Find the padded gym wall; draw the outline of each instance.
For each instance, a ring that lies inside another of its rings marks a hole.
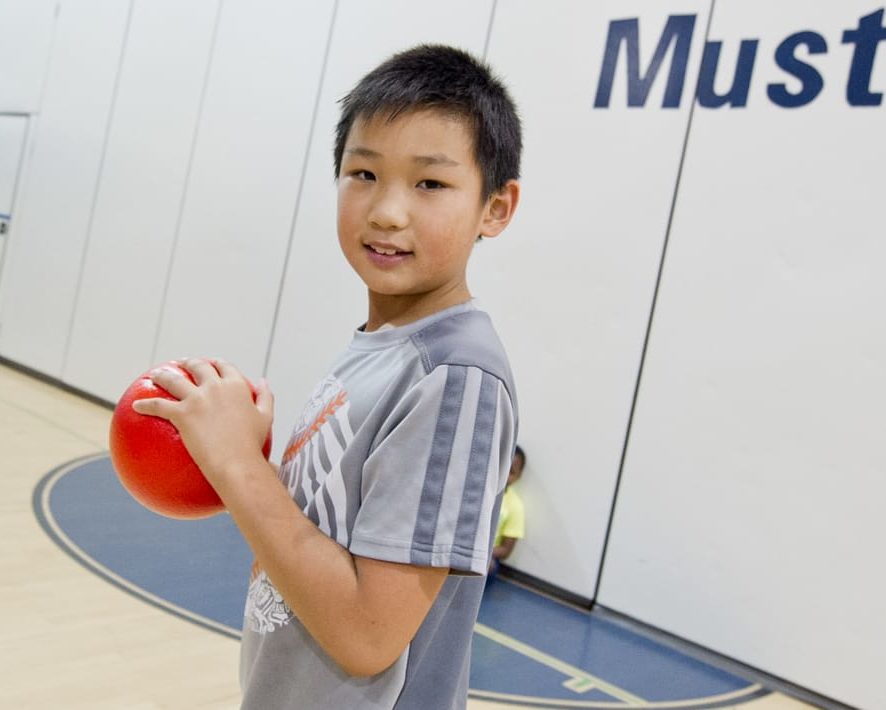
[[[610,19],[637,12],[651,32],[642,36],[640,59],[646,67],[656,48],[654,38],[671,12],[697,16],[703,28],[709,3],[682,0],[664,8],[657,2],[536,3],[531,1],[499,3],[490,39],[488,58],[504,75],[521,110],[525,130],[524,195],[513,226],[499,239],[478,245],[472,260],[471,281],[489,308],[509,348],[517,380],[521,412],[521,439],[530,464],[520,486],[528,506],[527,534],[509,562],[530,573],[584,597],[593,597],[653,293],[688,121],[690,102],[669,111],[607,111],[593,108]],[[693,61],[700,57],[704,34],[698,31],[687,48]],[[665,83],[659,81],[648,97],[649,105],[661,105]],[[626,81],[615,83],[612,101],[625,103]],[[545,27],[545,32],[528,32],[529,27]]]
[[[48,64],[44,86],[36,90],[40,106],[27,108],[32,122],[15,213],[0,281],[0,354],[53,377],[61,377],[84,251],[89,231],[93,203],[109,126],[110,109],[128,20],[129,5],[111,0],[62,3],[53,18],[51,52],[48,43],[43,44]],[[14,19],[31,28],[34,22],[31,10],[21,9],[22,3],[16,3],[19,9],[6,15],[11,22],[5,33],[15,36]],[[2,77],[16,75],[18,64],[14,57],[5,57],[11,63],[2,70]],[[32,59],[25,66],[38,66],[42,62]]]
[[[883,402],[886,397],[886,356],[883,205],[886,192],[886,143],[883,139],[886,47],[880,46],[871,74],[865,69],[864,54],[886,36],[881,7],[859,0],[826,3],[717,0],[709,40],[724,42],[718,78],[721,92],[728,90],[741,40],[760,40],[746,107],[695,108],[660,290],[599,599],[602,603],[824,694],[862,708],[886,708],[886,695],[877,670],[883,665],[886,616],[881,610],[886,574],[878,561],[886,529],[881,502],[886,499]],[[780,47],[802,32],[796,56],[822,77],[803,69],[803,81],[788,76],[775,60]],[[788,109],[772,100],[787,100],[777,86],[809,102]]]
[[[113,402],[138,372],[148,368],[159,320],[187,179],[191,152],[209,61],[218,6],[217,0],[183,3],[172,0],[154,0],[133,4],[112,107],[100,178],[95,192],[78,291],[74,303],[74,317],[62,371],[64,380]]]

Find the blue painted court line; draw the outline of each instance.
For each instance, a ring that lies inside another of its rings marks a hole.
[[[758,685],[704,663],[612,621],[554,600],[499,578],[488,585],[475,632],[471,674],[471,695],[530,707],[641,708],[730,708],[769,693]],[[239,638],[252,554],[227,514],[196,521],[177,521],[159,516],[138,505],[119,484],[106,454],[73,461],[47,474],[34,491],[34,510],[42,526],[55,541],[85,567],[145,601],[232,638]]]

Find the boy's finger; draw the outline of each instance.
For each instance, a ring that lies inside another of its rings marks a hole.
[[[177,399],[183,399],[195,385],[186,377],[177,370],[170,368],[160,368],[150,373],[151,380],[158,386]]]
[[[212,362],[219,374],[223,378],[228,378],[243,377],[236,367],[224,360],[220,359],[213,359]]]
[[[203,384],[208,381],[219,378],[219,374],[214,365],[208,361],[200,359],[192,358],[182,362],[182,367],[190,373],[198,386]]]
[[[133,401],[132,406],[133,410],[140,414],[144,415],[160,417],[166,419],[170,419],[174,411],[176,404],[174,401],[158,398],[148,398]]]

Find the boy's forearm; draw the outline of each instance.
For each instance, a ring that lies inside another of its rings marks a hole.
[[[228,510],[253,552],[259,564],[267,573],[294,613],[321,645],[324,629],[331,626],[355,605],[357,580],[353,558],[348,551],[326,536],[298,508],[274,473],[272,465],[257,462],[245,466],[234,475],[222,475],[217,480],[217,489]]]
[[[502,543],[493,549],[493,557],[499,560],[503,560],[509,557],[515,546],[516,542],[516,538],[506,538],[503,539]]]
[[[294,614],[324,650],[346,671],[355,675],[372,675],[396,660],[404,646],[388,623],[382,623],[371,594],[361,587],[358,558],[321,531],[300,510],[276,476],[272,465],[261,459],[244,465],[234,474],[217,476],[216,487],[232,517],[263,568]]]

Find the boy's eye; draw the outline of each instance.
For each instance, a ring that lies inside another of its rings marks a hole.
[[[356,170],[351,172],[351,176],[361,181],[375,181],[375,175],[367,170]]]
[[[422,189],[429,190],[437,190],[446,186],[439,181],[430,179],[426,179],[419,182],[417,186]]]

